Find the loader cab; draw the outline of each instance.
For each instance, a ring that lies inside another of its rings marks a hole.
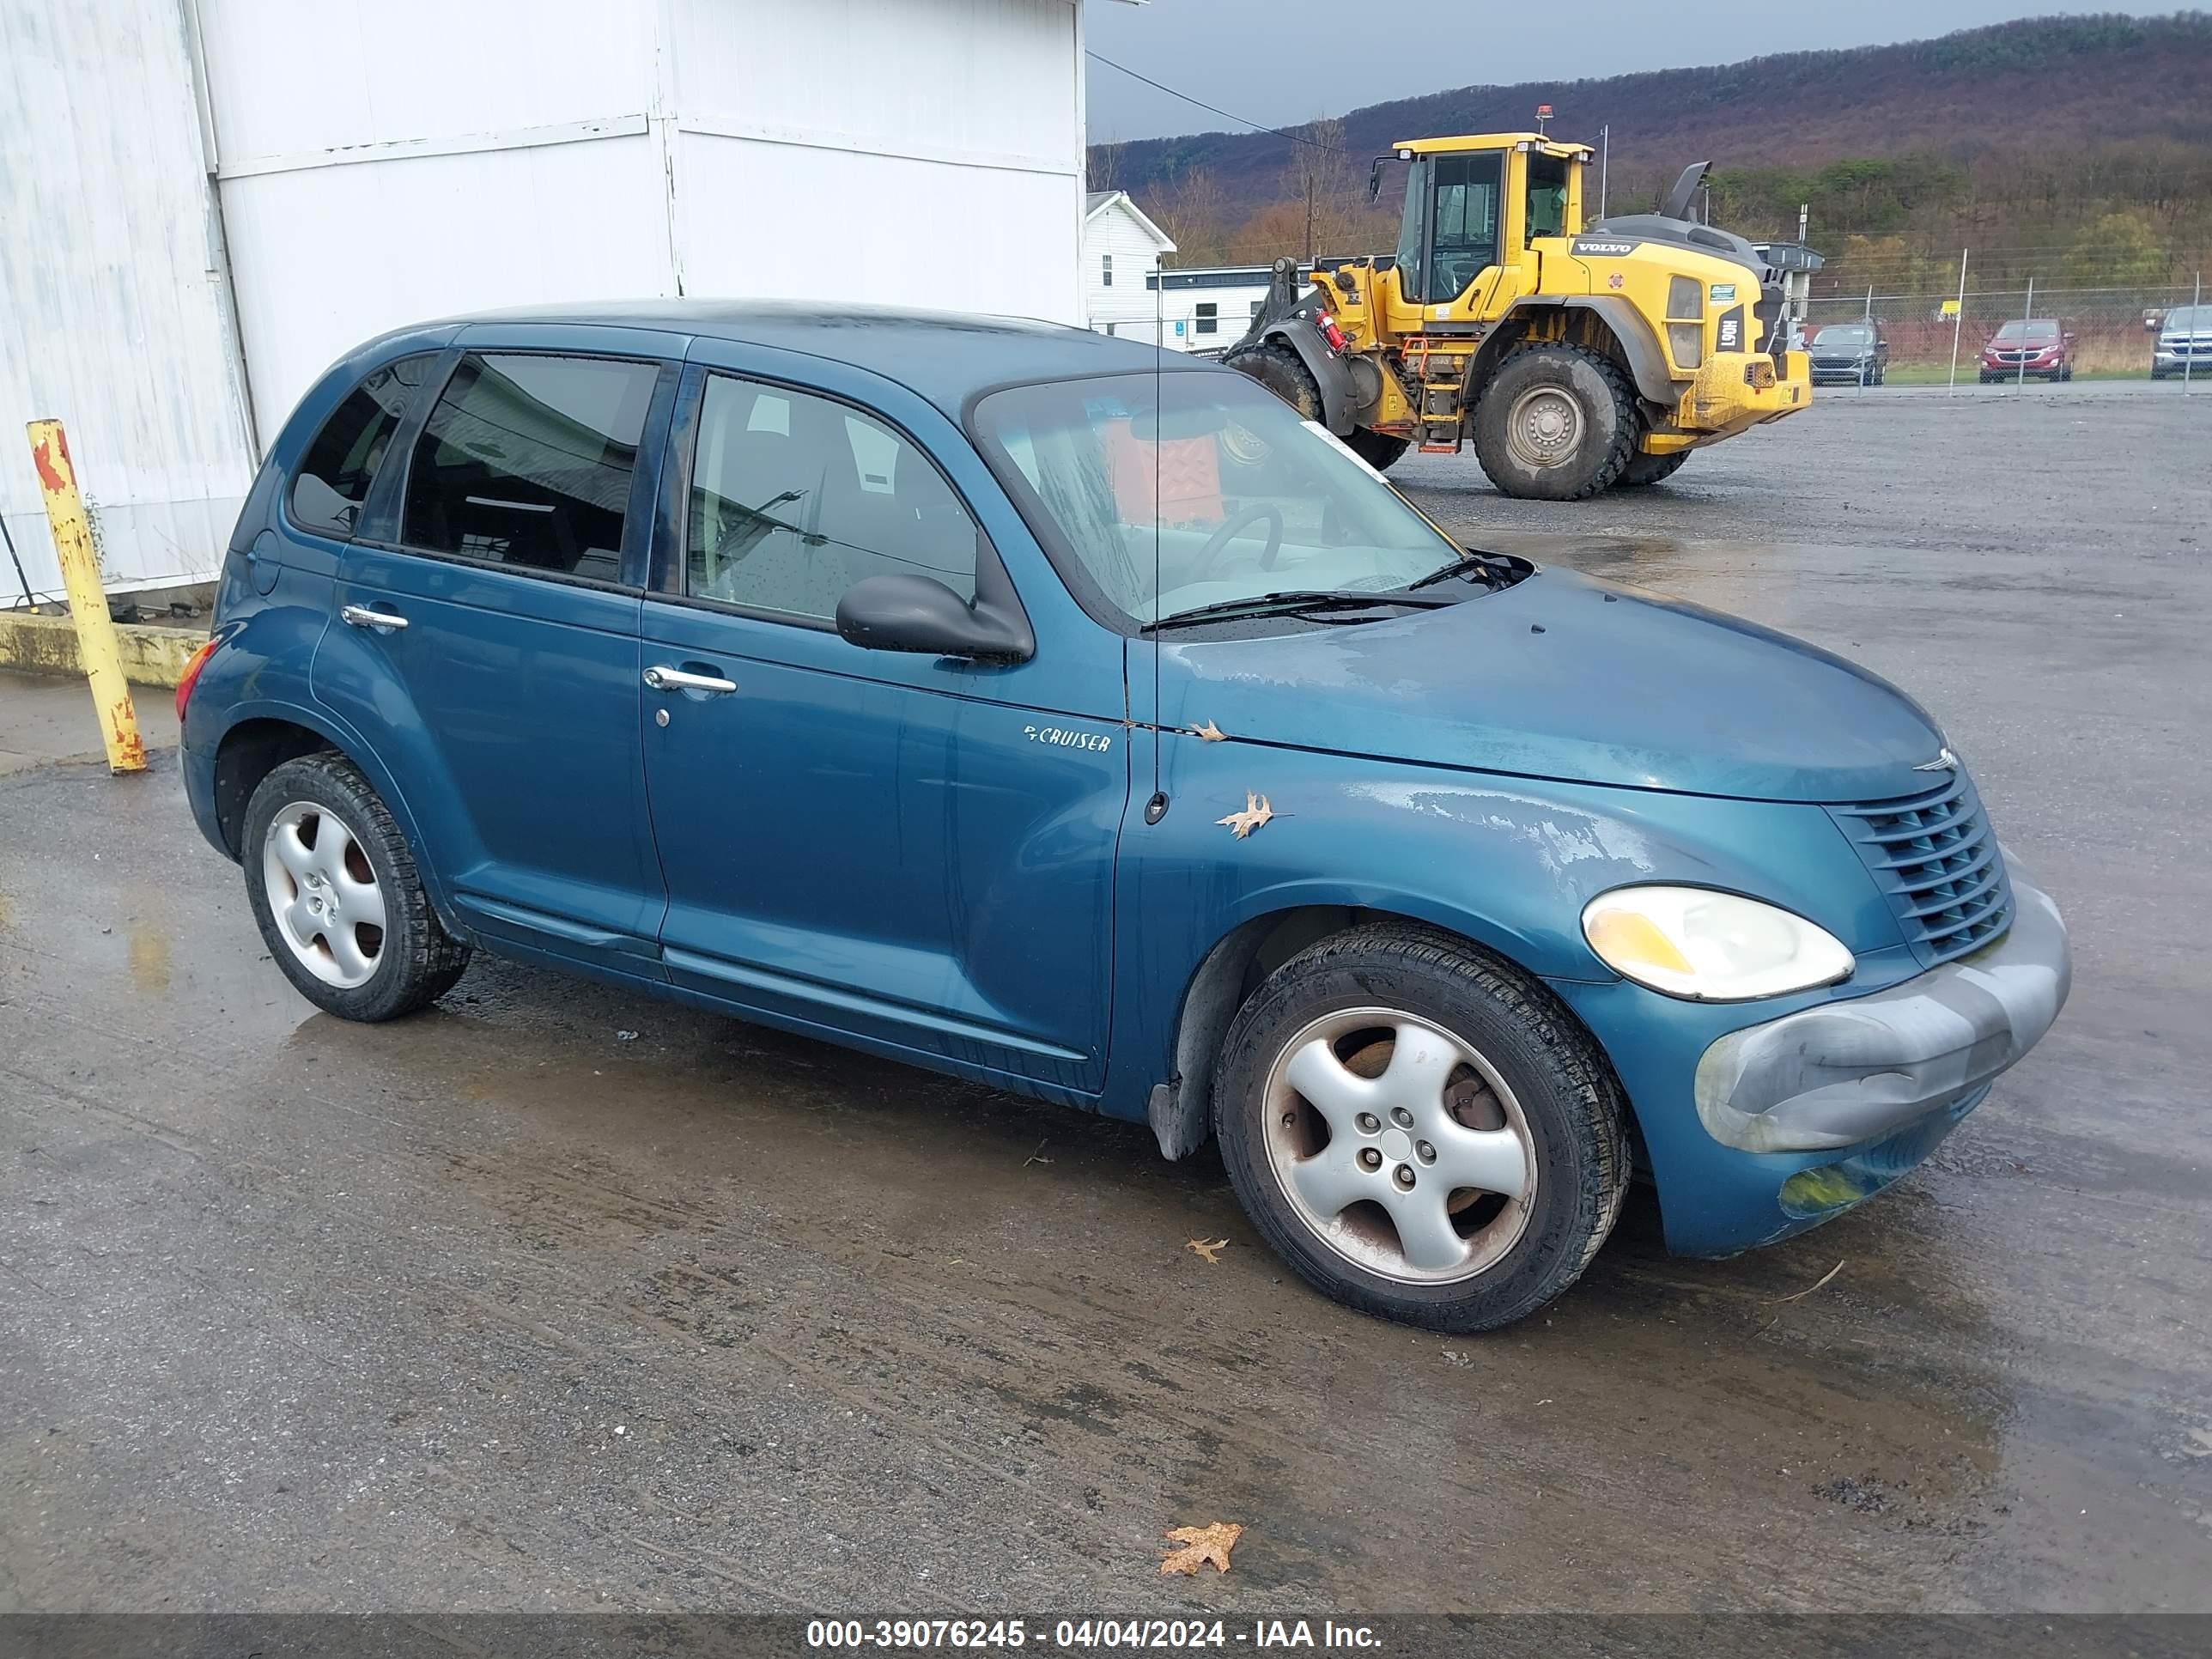
[[[1503,134],[1423,140],[1397,146],[1395,157],[1406,164],[1404,204],[1394,266],[1397,306],[1412,313],[1409,323],[1480,319],[1503,289],[1526,293],[1534,283],[1534,259],[1528,252],[1537,238],[1571,235],[1582,226],[1583,165],[1592,153],[1584,146],[1552,143],[1535,134]],[[1384,162],[1378,160],[1370,188],[1379,192]]]

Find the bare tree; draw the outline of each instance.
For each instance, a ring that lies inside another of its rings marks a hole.
[[[1120,189],[1125,146],[1116,140],[1089,146],[1086,160],[1086,188],[1093,191],[1107,191]]]
[[[1208,169],[1198,168],[1183,173],[1146,212],[1177,245],[1176,264],[1200,265],[1219,263],[1226,257],[1232,229],[1227,200],[1218,177]]]

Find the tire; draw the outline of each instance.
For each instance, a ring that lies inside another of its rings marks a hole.
[[[1640,451],[1632,454],[1614,483],[1614,488],[1641,488],[1657,483],[1670,477],[1686,463],[1692,452],[1685,449],[1662,454],[1654,454]]]
[[[1512,1324],[1555,1299],[1583,1273],[1617,1219],[1630,1172],[1616,1088],[1602,1054],[1537,982],[1450,936],[1408,926],[1363,928],[1319,942],[1278,968],[1237,1013],[1224,1042],[1213,1108],[1224,1163],[1251,1223],[1300,1275],[1327,1296],[1363,1311],[1443,1332],[1473,1332]],[[1470,1173],[1500,1183],[1486,1192],[1449,1178]]]
[[[1629,460],[1637,433],[1636,404],[1619,366],[1595,350],[1565,343],[1520,347],[1504,357],[1480,395],[1474,419],[1475,456],[1490,480],[1503,494],[1517,498],[1561,501],[1583,500],[1612,485]]]
[[[1319,422],[1323,418],[1322,395],[1317,383],[1293,348],[1279,340],[1272,340],[1224,358],[1224,363],[1249,376],[1297,410],[1302,419]]]
[[[250,904],[271,957],[303,996],[325,1012],[357,1022],[386,1021],[422,1009],[451,989],[468,964],[469,948],[447,933],[432,908],[404,837],[383,801],[354,764],[338,753],[322,751],[295,758],[270,770],[247,803],[240,844]],[[343,832],[342,842],[329,840],[333,829]]]
[[[1407,438],[1356,427],[1344,440],[1349,447],[1377,471],[1385,471],[1402,456],[1411,443]]]

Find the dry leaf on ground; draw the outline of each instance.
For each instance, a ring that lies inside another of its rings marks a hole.
[[[1229,1241],[1225,1237],[1212,1241],[1194,1239],[1188,1242],[1187,1248],[1203,1257],[1209,1263],[1218,1262],[1220,1251],[1227,1246]]]
[[[1161,1571],[1166,1574],[1195,1575],[1200,1565],[1210,1561],[1219,1572],[1226,1573],[1230,1565],[1230,1553],[1241,1537],[1243,1528],[1240,1524],[1217,1522],[1203,1528],[1182,1527],[1169,1529],[1164,1535],[1182,1546],[1169,1553],[1161,1564]]]
[[[1218,824],[1231,828],[1235,838],[1247,838],[1257,829],[1265,825],[1274,815],[1267,797],[1248,791],[1246,808],[1242,811],[1233,812],[1216,821]]]

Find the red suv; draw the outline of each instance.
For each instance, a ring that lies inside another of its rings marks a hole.
[[[2018,319],[2005,323],[1983,348],[1978,377],[1981,383],[2036,375],[2052,381],[2070,380],[2074,371],[2069,353],[2076,336],[2054,319]]]

